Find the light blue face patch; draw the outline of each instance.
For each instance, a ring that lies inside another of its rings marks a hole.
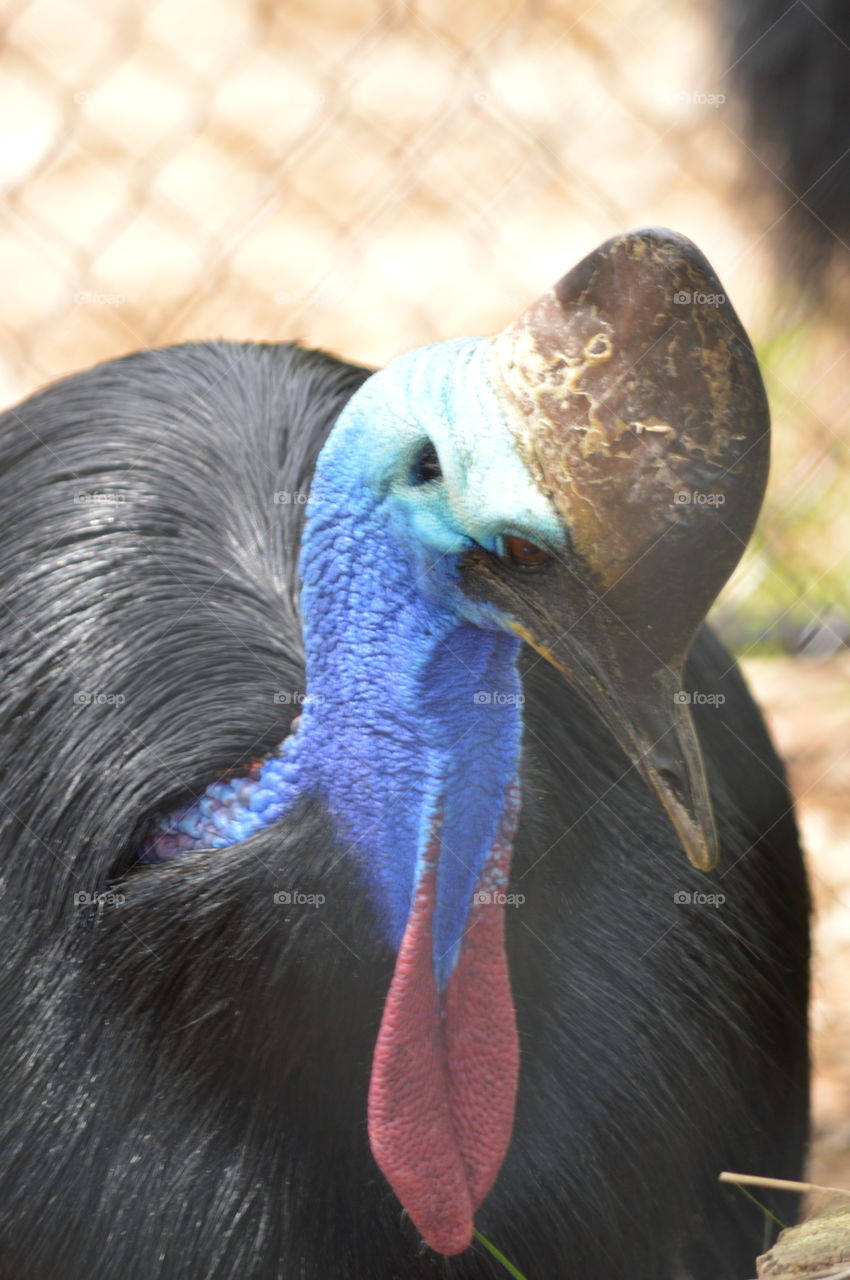
[[[301,605],[306,653],[307,696],[297,730],[250,776],[213,783],[201,798],[159,822],[141,857],[151,861],[175,857],[189,848],[226,847],[285,817],[301,796],[316,795],[327,805],[341,849],[361,867],[387,940],[399,946],[433,831],[440,833],[434,925],[434,965],[441,987],[451,972],[475,889],[485,873],[519,765],[522,693],[516,666],[519,642],[498,610],[468,600],[459,577],[460,557],[475,544],[497,552],[503,537],[513,533],[555,550],[563,538],[556,516],[517,454],[490,384],[491,341],[482,339],[440,343],[400,357],[367,381],[346,406],[319,455],[301,548]],[[416,484],[416,460],[429,441],[437,451],[443,478]]]
[[[332,450],[351,450],[353,437],[361,444],[367,460],[364,478],[376,494],[389,497],[388,510],[422,546],[438,554],[462,553],[474,542],[493,551],[499,538],[507,534],[529,537],[554,549],[563,543],[563,533],[553,507],[539,491],[516,449],[491,384],[492,341],[486,338],[439,343],[401,356],[366,382],[344,411],[327,446]],[[435,446],[444,479],[416,487],[410,485],[411,468],[427,440]]]

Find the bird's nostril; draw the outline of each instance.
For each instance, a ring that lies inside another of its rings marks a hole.
[[[679,801],[683,800],[683,786],[681,774],[675,769],[668,767],[663,767],[657,771],[659,778],[663,785],[668,788],[675,796]]]

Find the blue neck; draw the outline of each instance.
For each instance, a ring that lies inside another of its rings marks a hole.
[[[302,602],[307,650],[307,701],[302,721],[288,748],[302,788],[322,791],[346,848],[363,866],[391,944],[400,944],[433,823],[441,817],[435,924],[435,960],[444,955],[450,964],[477,881],[496,836],[508,789],[516,778],[521,730],[521,692],[516,668],[517,638],[463,622],[441,599],[450,598],[457,574],[456,557],[412,556],[408,542],[367,490],[339,492],[324,470],[316,479],[309,537],[302,560]]]
[[[341,848],[361,866],[388,942],[399,947],[433,831],[439,832],[434,932],[434,966],[441,988],[452,970],[474,892],[490,856],[519,766],[522,697],[516,662],[520,641],[483,615],[476,626],[459,613],[459,556],[430,548],[411,534],[408,510],[364,476],[363,458],[375,452],[368,421],[356,413],[343,415],[322,451],[314,478],[302,547],[301,566],[307,695],[297,729],[253,776],[212,785],[200,800],[163,821],[143,857],[173,857],[186,848],[221,847],[243,839],[286,814],[300,797],[316,793],[328,807]]]

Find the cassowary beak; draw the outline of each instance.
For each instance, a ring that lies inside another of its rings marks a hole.
[[[452,368],[455,377],[485,378],[488,392],[465,402],[483,406],[482,417],[497,400],[494,473],[504,474],[504,457],[523,480],[504,498],[481,483],[484,536],[517,523],[519,531],[543,530],[549,557],[511,558],[506,540],[522,543],[516,529],[499,535],[502,545],[478,541],[462,556],[464,599],[486,624],[463,662],[452,645],[444,646],[455,687],[519,689],[515,645],[501,652],[498,631],[509,626],[572,681],[659,797],[690,859],[699,869],[714,866],[718,849],[705,768],[681,673],[693,638],[722,585],[740,558],[756,519],[768,473],[768,410],[752,347],[700,251],[685,238],[666,231],[642,231],[603,244],[484,350],[483,360]],[[475,1216],[499,1173],[510,1139],[520,1056],[507,966],[504,909],[497,894],[473,892],[507,885],[519,798],[515,789],[522,725],[515,698],[498,715],[471,716],[462,740],[462,768],[451,751],[416,855],[420,867],[373,1058],[368,1114],[373,1155],[429,1246],[450,1256],[469,1247]],[[470,793],[499,828],[486,824],[484,844],[471,817]]]
[[[583,653],[567,632],[556,634],[563,623],[553,619],[537,633],[548,637],[542,641],[519,624],[514,630],[575,685],[658,796],[693,866],[706,872],[716,865],[718,850],[714,819],[702,755],[680,675],[672,669],[662,668],[652,671],[636,666],[628,672],[620,661],[601,664],[595,655]],[[624,656],[637,657],[629,640],[623,646]]]
[[[769,415],[763,385],[749,340],[708,261],[689,240],[670,231],[650,229],[612,239],[586,258],[494,341],[496,390],[519,451],[537,483],[559,512],[568,550],[559,552],[548,574],[500,584],[502,599],[508,592],[517,631],[575,684],[655,790],[694,866],[707,871],[717,860],[717,841],[704,765],[681,676],[694,636],[749,540],[763,497],[769,461]]]

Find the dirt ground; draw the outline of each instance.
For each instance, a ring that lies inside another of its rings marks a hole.
[[[822,661],[779,658],[753,659],[743,664],[753,690],[766,713],[780,751],[788,765],[809,866],[815,906],[814,948],[815,958],[812,1024],[815,1072],[813,1099],[814,1139],[809,1175],[816,1183],[850,1187],[850,824],[847,817],[850,792],[850,652]]]

